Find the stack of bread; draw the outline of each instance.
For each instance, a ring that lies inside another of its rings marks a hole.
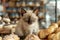
[[[40,39],[45,40],[45,39],[48,40],[60,40],[60,26],[59,28],[60,22],[58,21],[57,23],[53,23],[48,27],[50,28],[40,30],[38,35]]]
[[[57,24],[58,24],[58,28],[56,29],[54,33],[53,33],[48,36],[48,40],[60,40],[60,28],[59,24],[60,26],[60,21],[58,21]]]
[[[39,34],[38,34],[40,38],[45,38],[50,34],[54,32],[58,27],[58,24],[54,23],[47,29],[44,29],[40,30]]]

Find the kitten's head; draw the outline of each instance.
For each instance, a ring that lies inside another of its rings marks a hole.
[[[37,21],[38,21],[38,17],[33,13],[26,13],[25,15],[24,13],[23,20],[29,24],[31,24]]]

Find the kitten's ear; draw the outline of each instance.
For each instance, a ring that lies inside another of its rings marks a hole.
[[[21,8],[21,12],[24,11],[24,13],[28,13],[26,12],[28,11],[23,8]]]

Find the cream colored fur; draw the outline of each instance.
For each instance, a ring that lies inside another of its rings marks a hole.
[[[37,34],[39,30],[39,25],[38,25],[38,17],[34,13],[27,13],[23,16],[24,17],[19,20],[18,24],[17,24],[16,31],[15,31],[16,34],[20,36],[28,35],[28,34]],[[32,22],[32,24],[28,24],[27,22],[25,22],[25,19],[28,19],[28,17],[30,16],[30,18]],[[32,21],[32,20],[34,20]],[[35,21],[33,22],[33,21]]]

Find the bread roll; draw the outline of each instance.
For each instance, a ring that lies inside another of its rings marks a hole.
[[[60,32],[57,32],[59,33],[49,35],[48,38],[48,40],[60,40]]]
[[[55,33],[56,33],[60,32],[60,27],[56,29]]]
[[[13,28],[13,25],[6,25],[8,26],[4,26],[4,28],[11,29]]]
[[[58,27],[59,26],[55,23],[53,23],[48,29],[40,30],[39,34],[38,34],[40,38],[45,38],[50,34],[54,32],[55,32],[55,31]]]
[[[52,28],[48,28],[47,30],[49,34],[53,33],[55,30],[53,27]]]
[[[58,28],[58,24],[57,23],[53,23],[50,25],[54,28]],[[49,28],[51,28],[50,26]]]
[[[56,34],[51,34],[48,36],[48,40],[52,40],[52,39],[55,35]]]
[[[50,33],[48,34],[50,34],[54,32],[58,27],[58,24],[54,23],[46,30]]]
[[[5,40],[20,40],[20,39],[17,35],[13,34],[9,34],[11,35],[7,35],[2,39]]]
[[[40,30],[39,35],[40,38],[45,38],[50,34],[54,32],[56,30],[54,28],[50,28],[48,29]]]
[[[23,1],[22,6],[25,7],[26,5],[25,1],[24,3]]]
[[[47,29],[43,29],[45,30],[40,30],[39,35],[38,33],[39,38],[45,38],[49,35],[49,31],[48,33]]]
[[[8,23],[9,25],[11,21],[9,18],[8,18],[3,18],[3,21]]]
[[[39,37],[33,34],[29,34],[24,40],[40,40]]]
[[[39,7],[41,5],[37,2],[36,1],[36,6]]]
[[[53,38],[52,36],[52,40],[60,40],[60,32],[59,32],[58,33],[57,32]]]
[[[2,37],[0,37],[0,40],[2,40]]]

